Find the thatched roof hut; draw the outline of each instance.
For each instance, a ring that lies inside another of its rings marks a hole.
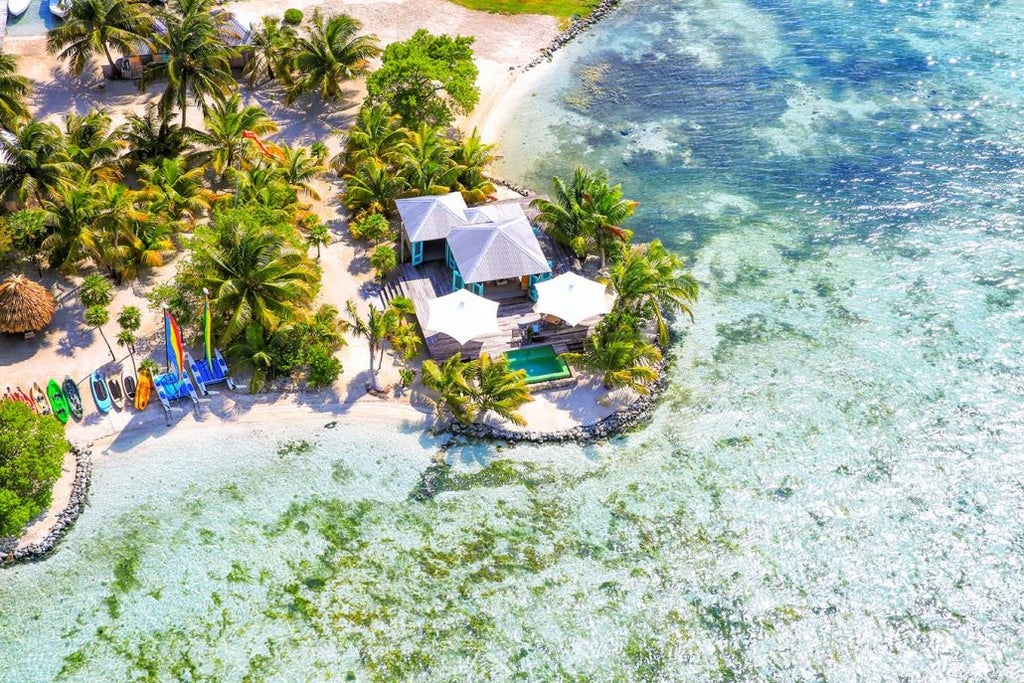
[[[11,333],[33,332],[41,329],[51,322],[56,308],[56,301],[46,288],[21,274],[11,276],[0,284],[0,332]]]

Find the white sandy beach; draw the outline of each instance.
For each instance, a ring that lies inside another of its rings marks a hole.
[[[96,460],[123,454],[142,439],[158,438],[169,429],[206,429],[221,422],[252,423],[309,421],[311,425],[334,420],[429,426],[429,409],[414,390],[385,400],[366,394],[368,348],[364,340],[350,337],[339,355],[345,369],[336,386],[319,392],[270,393],[253,396],[224,391],[203,401],[198,417],[186,406],[177,407],[169,427],[158,405],[141,414],[130,410],[99,415],[83,383],[84,421],[68,423],[67,437],[78,445],[92,448]],[[467,130],[477,126],[485,140],[496,141],[508,110],[528,89],[544,66],[523,74],[518,67],[532,60],[558,33],[556,19],[544,16],[487,14],[468,10],[441,0],[370,0],[362,2],[299,2],[289,4],[308,12],[317,6],[327,12],[347,12],[363,22],[365,32],[377,34],[382,44],[410,37],[417,29],[476,36],[474,47],[479,68],[480,104],[460,125]],[[80,382],[99,366],[109,373],[130,365],[123,350],[115,346],[119,361],[114,363],[99,335],[84,325],[73,279],[44,277],[60,304],[53,323],[32,341],[0,337],[0,386],[26,386],[69,375]],[[72,77],[58,60],[45,54],[45,37],[7,38],[4,51],[18,56],[19,70],[36,82],[32,105],[37,116],[60,124],[64,113],[106,107],[117,124],[159,96],[159,83],[141,94],[133,83],[103,80],[95,67],[80,78]],[[362,247],[348,239],[345,211],[336,197],[341,185],[330,177],[316,184],[322,199],[310,205],[332,231],[332,243],[322,251],[323,282],[319,300],[344,310],[346,300],[353,298],[364,311],[373,299],[370,268]],[[333,132],[347,127],[365,92],[361,82],[354,84],[348,106],[330,106],[311,100],[286,109],[272,87],[253,94],[243,86],[241,92],[267,109],[281,129],[272,139],[303,145],[321,139],[335,152],[341,144]],[[601,401],[606,391],[591,381],[574,389],[540,393],[522,411],[532,430],[559,430],[599,420],[630,400],[628,394]],[[141,294],[154,285],[174,277],[174,260],[134,283],[118,288],[110,309],[114,318],[123,305],[136,305],[144,312],[139,336],[153,342],[149,353],[139,353],[137,362],[150,355],[163,364],[162,320],[159,312],[150,310]],[[245,22],[280,11],[280,4],[265,0],[226,4]],[[73,466],[65,474],[54,493],[54,510],[67,498]],[[25,545],[45,533],[52,511],[37,522],[21,541]],[[381,375],[385,383],[397,381],[397,370],[386,363]],[[193,106],[188,113],[189,125],[198,126],[202,115]],[[117,330],[113,322],[105,329],[111,341]]]

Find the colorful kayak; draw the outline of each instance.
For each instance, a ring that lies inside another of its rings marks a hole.
[[[84,410],[80,393],[75,382],[69,376],[65,376],[62,386],[63,394],[67,400],[69,409],[72,417],[76,420],[81,420],[84,414]]]
[[[65,395],[60,386],[55,379],[50,379],[47,388],[47,393],[50,405],[56,418],[62,423],[67,423],[70,413],[69,403]]]
[[[121,382],[126,398],[126,405],[133,405],[137,390],[137,385],[135,377],[129,373],[122,373]]]
[[[125,404],[123,388],[118,377],[111,377],[107,379],[108,393],[113,406],[118,410],[122,410]]]
[[[90,389],[96,406],[101,414],[106,414],[110,412],[112,405],[105,379],[103,373],[96,369],[91,375],[89,381]]]
[[[51,407],[47,399],[47,395],[36,382],[32,384],[31,395],[40,414],[45,415],[51,414]]]
[[[12,391],[10,387],[7,386],[3,398],[9,400],[20,402],[28,406],[34,410],[34,405],[19,391]]]
[[[38,415],[40,411],[30,393],[25,391],[20,386],[16,386],[16,397],[24,403],[28,404]]]
[[[135,408],[140,411],[144,411],[147,407],[149,403],[153,387],[153,383],[149,372],[143,369],[139,375],[139,380],[135,395],[134,402]]]

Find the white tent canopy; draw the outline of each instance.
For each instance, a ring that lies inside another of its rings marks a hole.
[[[466,214],[467,206],[460,192],[454,192],[450,194],[415,197],[396,200],[396,206],[401,217],[403,227],[409,242],[420,242],[446,238],[452,228],[466,224]]]
[[[606,314],[610,309],[604,284],[585,278],[573,272],[567,272],[546,281],[539,282],[535,285],[538,297],[534,310],[540,313],[555,316],[574,326],[592,316]]]
[[[498,302],[489,300],[474,294],[464,289],[459,289],[452,293],[429,301],[426,319],[423,325],[425,331],[447,334],[463,345],[474,338],[488,334],[496,333],[500,330],[497,319]]]
[[[524,215],[500,220],[491,223],[453,228],[447,236],[448,245],[464,281],[468,283],[484,282],[550,272],[550,267],[530,224]]]

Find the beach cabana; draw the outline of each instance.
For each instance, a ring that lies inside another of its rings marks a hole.
[[[460,192],[401,199],[396,200],[396,206],[401,217],[402,229],[402,259],[407,247],[414,267],[426,261],[445,259],[445,240],[452,229],[467,224],[466,212],[467,207]]]
[[[0,286],[0,332],[31,335],[43,328],[51,322],[56,308],[56,301],[46,288],[18,273],[9,277]]]
[[[535,286],[538,297],[534,310],[539,313],[559,318],[574,327],[587,318],[608,313],[610,309],[605,285],[583,277],[573,272],[567,272],[546,281],[538,282]]]
[[[498,303],[476,295],[464,289],[458,289],[450,294],[430,300],[425,321],[423,325],[425,333],[438,332],[450,336],[463,345],[474,338],[488,334],[496,333],[500,330],[497,318]]]
[[[544,254],[530,223],[524,215],[483,224],[457,227],[451,230],[446,240],[450,254],[449,264],[453,270],[453,289],[458,289],[466,285],[478,285],[473,288],[476,293],[483,294],[483,283],[491,282],[501,285],[511,280],[516,280],[527,286],[534,284],[534,278],[550,274],[551,265]]]

